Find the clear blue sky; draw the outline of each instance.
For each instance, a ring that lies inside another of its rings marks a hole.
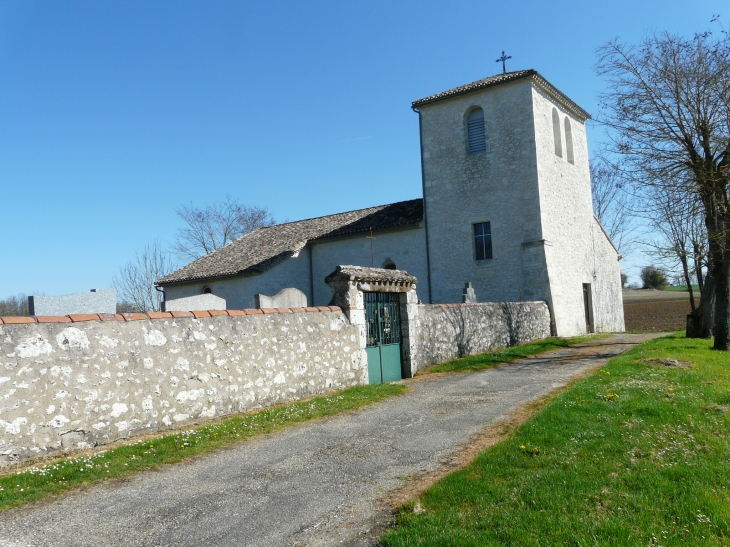
[[[596,47],[616,36],[633,43],[651,28],[689,34],[709,28],[712,14],[730,15],[727,0],[537,1],[489,2],[465,1],[423,2],[221,2],[3,1],[0,7],[0,298],[18,293],[57,295],[109,286],[117,269],[155,237],[168,244],[181,224],[173,210],[182,204],[206,205],[233,195],[248,204],[268,207],[278,221],[295,220],[421,196],[417,115],[409,109],[412,101],[501,71],[495,60],[504,49],[511,57],[508,70],[534,68],[592,113],[602,84],[593,71]],[[601,140],[599,127],[588,130],[593,144]]]

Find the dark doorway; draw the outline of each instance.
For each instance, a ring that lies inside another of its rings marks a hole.
[[[591,283],[584,283],[583,288],[584,310],[585,314],[586,330],[587,333],[594,333],[593,317],[592,298]]]

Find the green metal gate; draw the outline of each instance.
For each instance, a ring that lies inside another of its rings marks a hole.
[[[367,329],[367,344],[366,351],[368,360],[369,382],[371,384],[400,380],[402,376],[401,367],[401,354],[400,345],[401,339],[399,293],[388,293],[364,292]]]

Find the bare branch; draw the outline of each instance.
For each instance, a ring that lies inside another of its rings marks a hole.
[[[598,120],[606,127],[609,139],[607,151],[625,184],[633,186],[635,192],[643,195],[661,242],[655,242],[658,249],[664,242],[680,263],[686,280],[694,273],[701,284],[703,266],[707,268],[715,283],[714,335],[716,349],[730,350],[730,166],[730,36],[723,31],[717,39],[708,31],[688,39],[664,32],[650,35],[637,45],[628,46],[613,40],[598,49],[597,72],[607,79],[607,90],[601,97],[602,113]],[[698,214],[702,215],[706,237],[702,238]]]
[[[124,309],[137,312],[154,311],[160,311],[162,296],[160,292],[156,290],[155,281],[167,275],[173,271],[174,267],[168,255],[164,253],[158,240],[145,247],[141,253],[136,253],[134,259],[127,262],[113,278],[112,284],[117,290],[118,298],[124,305]]]
[[[269,211],[264,208],[244,205],[227,195],[224,202],[206,206],[202,209],[192,205],[182,206],[175,211],[187,226],[178,230],[175,242],[172,246],[172,250],[183,260],[194,260],[212,252],[256,229],[272,225],[276,223]]]

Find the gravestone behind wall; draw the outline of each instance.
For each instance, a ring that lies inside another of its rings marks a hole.
[[[285,288],[272,297],[257,293],[254,297],[254,306],[259,309],[266,308],[303,308],[307,307],[307,295],[300,290],[295,288]]]
[[[30,315],[39,316],[60,316],[74,314],[92,314],[105,313],[112,314],[116,313],[116,289],[93,289],[88,292],[83,292],[57,297],[37,296],[33,295],[28,297]]]
[[[477,303],[477,298],[474,289],[471,282],[467,282],[463,290],[462,295],[462,303]]]
[[[210,293],[201,294],[169,300],[163,301],[163,311],[183,311],[206,310],[226,310],[226,301],[225,299]]]

